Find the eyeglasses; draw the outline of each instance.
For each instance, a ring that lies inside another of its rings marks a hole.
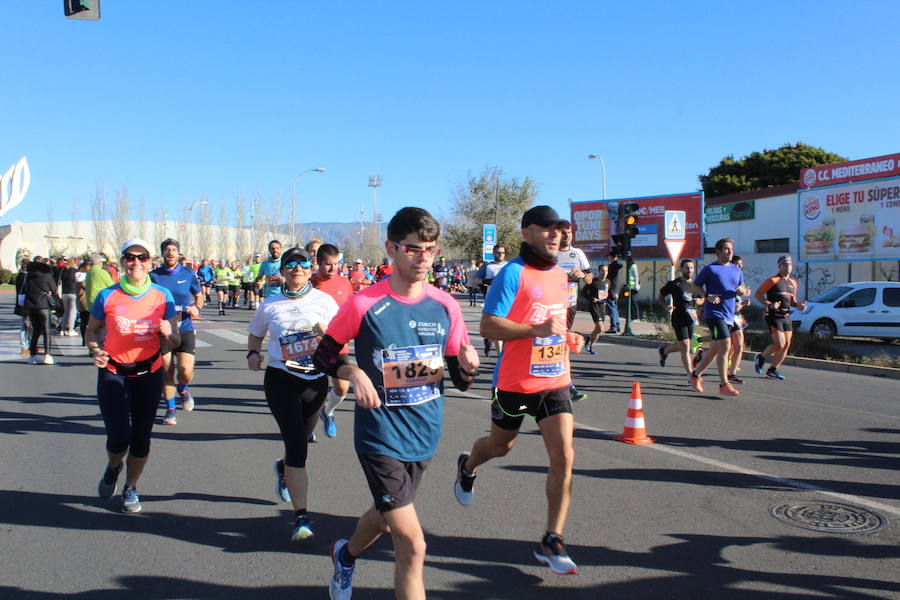
[[[416,258],[424,254],[426,254],[431,257],[435,257],[441,255],[441,249],[437,245],[426,247],[424,247],[413,245],[400,244],[391,240],[391,242],[397,249],[401,251],[409,257]]]
[[[293,269],[299,266],[304,269],[308,269],[312,267],[312,261],[298,261],[294,260],[284,264],[283,267],[286,269]]]
[[[148,262],[151,258],[149,254],[145,253],[139,254],[123,253],[122,260],[126,262],[132,262],[138,260],[141,262]]]

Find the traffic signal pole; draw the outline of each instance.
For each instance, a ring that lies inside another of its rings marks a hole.
[[[626,298],[627,302],[625,327],[622,335],[627,336],[634,336],[631,326],[632,320],[632,296],[634,292],[633,283],[631,277],[631,270],[633,263],[633,258],[631,254],[630,242],[629,244],[626,259]]]

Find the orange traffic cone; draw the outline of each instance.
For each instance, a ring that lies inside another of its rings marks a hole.
[[[615,440],[626,443],[641,445],[653,443],[655,440],[647,436],[639,382],[633,382],[633,386],[624,427],[622,434],[614,437]]]

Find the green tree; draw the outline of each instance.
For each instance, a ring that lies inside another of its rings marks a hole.
[[[711,168],[708,174],[698,176],[706,198],[798,182],[801,169],[821,165],[848,161],[845,157],[828,152],[823,149],[799,142],[793,145],[787,144],[775,150],[765,149],[761,152],[754,152],[736,161],[732,155],[724,157],[717,166]]]
[[[486,166],[478,176],[470,176],[452,192],[453,204],[450,221],[446,228],[442,244],[446,247],[453,258],[482,258],[482,225],[494,223],[497,227],[497,242],[506,245],[509,259],[517,255],[521,240],[520,226],[522,214],[533,205],[537,194],[534,182],[528,176],[521,181],[517,178],[504,177],[503,171],[495,167]]]

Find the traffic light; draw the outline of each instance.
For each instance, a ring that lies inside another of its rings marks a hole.
[[[637,236],[639,232],[638,226],[640,206],[634,202],[628,202],[624,204],[623,209],[624,234],[629,240]]]
[[[631,248],[630,239],[624,234],[613,234],[611,237],[619,256],[625,258],[631,255]]]
[[[100,0],[63,0],[64,4],[64,13],[67,18],[85,20],[100,20]]]

